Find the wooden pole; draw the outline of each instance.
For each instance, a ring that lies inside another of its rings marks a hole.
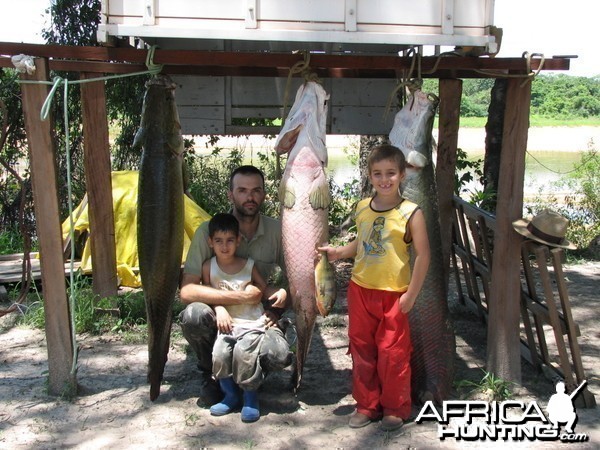
[[[81,92],[83,115],[84,149],[84,166],[89,204],[88,208],[90,221],[90,239],[93,276],[92,281],[93,293],[101,297],[116,296],[118,287],[116,267],[116,256],[114,222],[112,195],[108,126],[106,110],[106,102],[104,81],[81,83]],[[85,79],[97,77],[95,73],[82,73],[80,78]]]
[[[436,179],[440,219],[440,226],[442,245],[442,253],[445,271],[444,275],[446,286],[449,280],[449,265],[452,240],[453,197],[455,185],[455,179],[460,110],[462,90],[462,80],[456,79],[442,79],[439,83],[439,93],[440,97],[439,116],[438,148],[436,168]]]
[[[59,215],[55,150],[51,135],[51,120],[40,121],[40,111],[49,91],[48,85],[40,84],[21,84],[22,99],[30,158],[34,205],[40,251],[40,261],[42,280],[48,360],[49,382],[48,388],[51,395],[64,396],[73,396],[76,392],[76,374],[72,372],[73,358],[73,345],[69,315],[69,305],[67,299],[63,255],[61,226]],[[20,77],[24,80],[48,81],[48,61],[37,57],[35,61],[36,70],[33,75],[24,74]]]
[[[523,189],[525,169],[525,156],[527,145],[531,91],[531,83],[527,82],[523,85],[523,78],[513,78],[508,80],[501,153],[496,218],[497,227],[494,239],[494,249],[487,341],[487,370],[504,380],[521,383],[521,373],[519,328],[520,296],[520,237],[513,229],[512,222],[522,217],[523,199]]]

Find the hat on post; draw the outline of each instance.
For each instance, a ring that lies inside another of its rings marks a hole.
[[[577,248],[574,244],[565,239],[566,232],[569,222],[566,218],[556,212],[549,209],[545,209],[530,220],[524,219],[520,219],[513,222],[513,226],[516,231],[527,238],[531,239],[549,246],[558,247],[572,250]]]

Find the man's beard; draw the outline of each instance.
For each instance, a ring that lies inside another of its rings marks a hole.
[[[254,217],[259,213],[259,209],[258,204],[254,203],[248,203],[246,204],[253,205],[254,205],[254,209],[249,209],[247,208],[243,205],[234,205],[234,207],[236,211],[240,216],[241,217]]]

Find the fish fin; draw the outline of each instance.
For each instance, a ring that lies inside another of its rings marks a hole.
[[[324,307],[321,302],[317,301],[317,308],[319,312],[319,314],[323,317],[327,317],[329,313]]]
[[[279,187],[279,195],[280,203],[286,208],[291,208],[294,206],[296,198],[295,193],[293,187],[289,187],[284,183],[282,182]]]
[[[309,201],[313,209],[324,209],[328,208],[331,202],[331,197],[329,191],[328,185],[326,183],[322,183],[312,190],[309,195]]]

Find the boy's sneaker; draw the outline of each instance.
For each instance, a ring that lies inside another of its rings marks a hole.
[[[382,421],[380,426],[383,431],[393,431],[397,430],[402,427],[404,423],[402,418],[395,416],[389,415],[383,417]]]
[[[348,424],[350,428],[361,428],[366,426],[371,423],[372,420],[366,415],[358,412],[354,412],[351,416]]]

